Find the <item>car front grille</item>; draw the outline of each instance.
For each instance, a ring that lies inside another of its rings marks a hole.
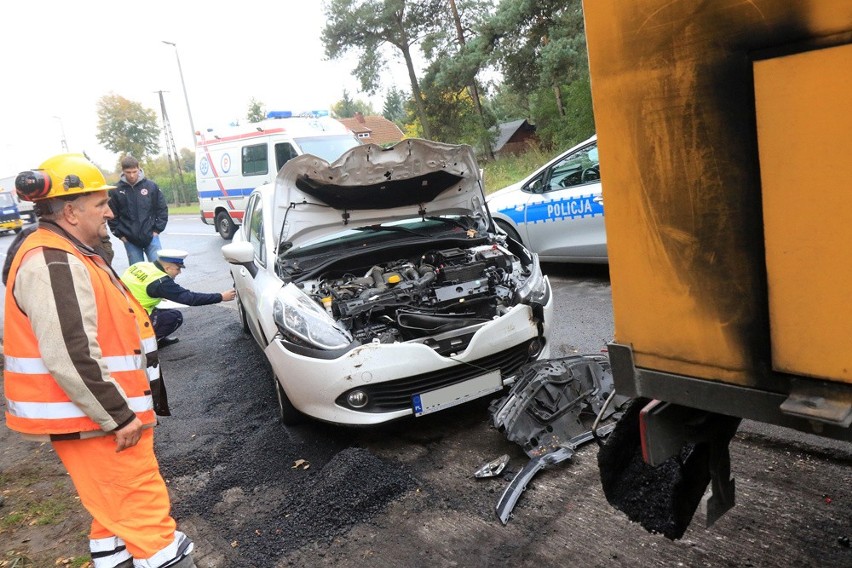
[[[530,355],[530,344],[534,341],[541,343],[542,338],[535,338],[503,351],[469,363],[462,363],[449,368],[381,383],[361,386],[356,389],[367,393],[369,403],[364,407],[352,410],[375,413],[411,409],[413,395],[456,384],[482,375],[498,368],[504,377],[512,374],[532,359]],[[346,401],[349,390],[337,398],[337,404],[347,408],[352,408]]]

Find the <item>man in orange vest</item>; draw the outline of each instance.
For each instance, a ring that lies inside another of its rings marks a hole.
[[[19,174],[15,188],[22,199],[33,201],[40,220],[38,229],[13,242],[3,277],[6,286],[4,335],[6,426],[36,440],[49,440],[72,478],[82,503],[92,515],[90,548],[94,568],[193,568],[193,542],[178,530],[170,513],[170,501],[153,449],[153,427],[156,422],[147,361],[156,357],[156,340],[146,312],[121,283],[118,276],[95,250],[107,234],[106,222],[112,218],[105,179],[98,169],[81,154],[63,154],[46,160],[39,169]]]

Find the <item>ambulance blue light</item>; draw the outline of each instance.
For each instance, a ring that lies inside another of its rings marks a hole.
[[[290,111],[269,111],[267,114],[267,118],[272,119],[290,118],[294,114]]]

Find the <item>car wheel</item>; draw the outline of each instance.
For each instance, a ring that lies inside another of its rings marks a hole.
[[[215,222],[217,230],[222,238],[226,240],[231,240],[237,228],[227,213],[221,210],[216,216]]]
[[[23,230],[20,228],[16,228],[18,229],[14,229],[14,233],[17,234],[21,232]]]
[[[512,239],[519,243],[524,244],[520,236],[516,230],[510,225],[506,222],[501,220],[496,220],[497,225]]]
[[[299,424],[303,421],[303,415],[293,406],[278,379],[273,372],[273,379],[276,390],[279,409],[279,416],[281,423],[287,426]]]
[[[243,331],[245,335],[250,335],[250,330],[247,319],[245,311],[241,300],[237,297],[237,304],[238,312]]]

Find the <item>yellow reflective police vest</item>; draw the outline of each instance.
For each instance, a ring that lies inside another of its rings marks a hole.
[[[148,313],[162,301],[162,298],[154,298],[148,295],[147,290],[147,286],[163,277],[168,277],[167,273],[157,267],[154,263],[148,262],[139,262],[128,267],[122,275],[121,279],[134,296]]]

